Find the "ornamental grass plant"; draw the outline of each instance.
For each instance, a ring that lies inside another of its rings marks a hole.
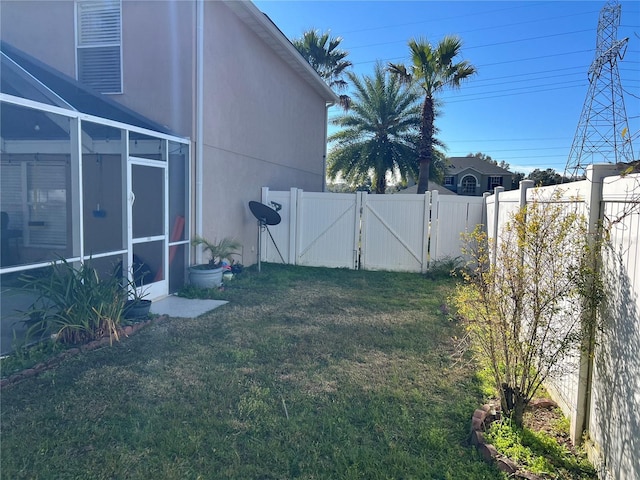
[[[113,340],[119,338],[118,330],[127,298],[127,290],[121,285],[121,279],[114,275],[100,276],[95,268],[88,261],[77,266],[62,259],[35,274],[25,274],[22,278],[23,290],[34,293],[35,301],[25,314],[28,318],[27,341],[40,340],[50,335],[63,344],[79,344],[106,336]]]

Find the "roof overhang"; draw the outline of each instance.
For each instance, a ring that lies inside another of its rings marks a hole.
[[[300,54],[292,44],[267,15],[263,13],[250,1],[227,0],[223,2],[285,62],[296,72],[311,85],[316,92],[330,105],[338,103],[340,99],[304,58]]]

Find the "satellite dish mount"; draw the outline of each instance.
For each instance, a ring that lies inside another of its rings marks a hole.
[[[285,263],[284,259],[269,229],[269,225],[278,225],[281,221],[281,217],[278,212],[282,207],[281,205],[275,202],[270,202],[275,206],[275,210],[267,205],[256,201],[249,201],[249,207],[252,213],[258,222],[258,240],[257,257],[258,271],[261,272],[261,244],[262,232],[266,230],[282,261],[282,263]]]

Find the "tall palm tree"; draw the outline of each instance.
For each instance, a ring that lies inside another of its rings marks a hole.
[[[343,128],[329,137],[329,142],[333,144],[328,157],[328,176],[333,180],[340,174],[350,183],[361,183],[371,176],[373,187],[376,193],[385,193],[387,172],[398,171],[403,179],[417,174],[417,152],[416,148],[420,123],[420,96],[415,90],[404,88],[398,78],[391,76],[381,64],[376,64],[373,76],[359,77],[349,71],[348,76],[354,88],[353,98],[349,112],[331,122]]]
[[[348,85],[344,78],[347,69],[352,66],[352,62],[345,60],[349,53],[338,48],[342,40],[342,37],[330,37],[330,32],[321,33],[317,30],[311,29],[303,33],[302,38],[292,40],[293,45],[324,80],[333,89],[338,93],[345,90]],[[339,94],[340,103],[343,108],[349,109],[350,97],[345,94]]]
[[[421,86],[425,97],[422,108],[422,117],[418,152],[419,162],[418,193],[424,193],[428,188],[429,169],[434,156],[434,145],[436,105],[436,95],[446,88],[459,88],[462,81],[467,79],[476,73],[476,68],[464,59],[454,64],[454,59],[461,53],[462,41],[456,36],[446,36],[434,47],[423,39],[413,39],[408,42],[412,63],[408,68],[402,64],[389,64],[389,70],[404,82],[408,82]]]

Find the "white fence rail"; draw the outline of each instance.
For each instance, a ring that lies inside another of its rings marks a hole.
[[[483,198],[477,197],[439,196],[436,191],[420,195],[370,195],[364,192],[349,194],[306,192],[293,188],[289,191],[271,191],[265,187],[262,191],[262,203],[281,206],[280,213],[282,220],[279,225],[269,227],[270,235],[262,235],[261,256],[263,261],[312,266],[339,267],[355,269],[425,272],[433,260],[461,256],[461,233],[472,230],[478,224],[483,223]]]

